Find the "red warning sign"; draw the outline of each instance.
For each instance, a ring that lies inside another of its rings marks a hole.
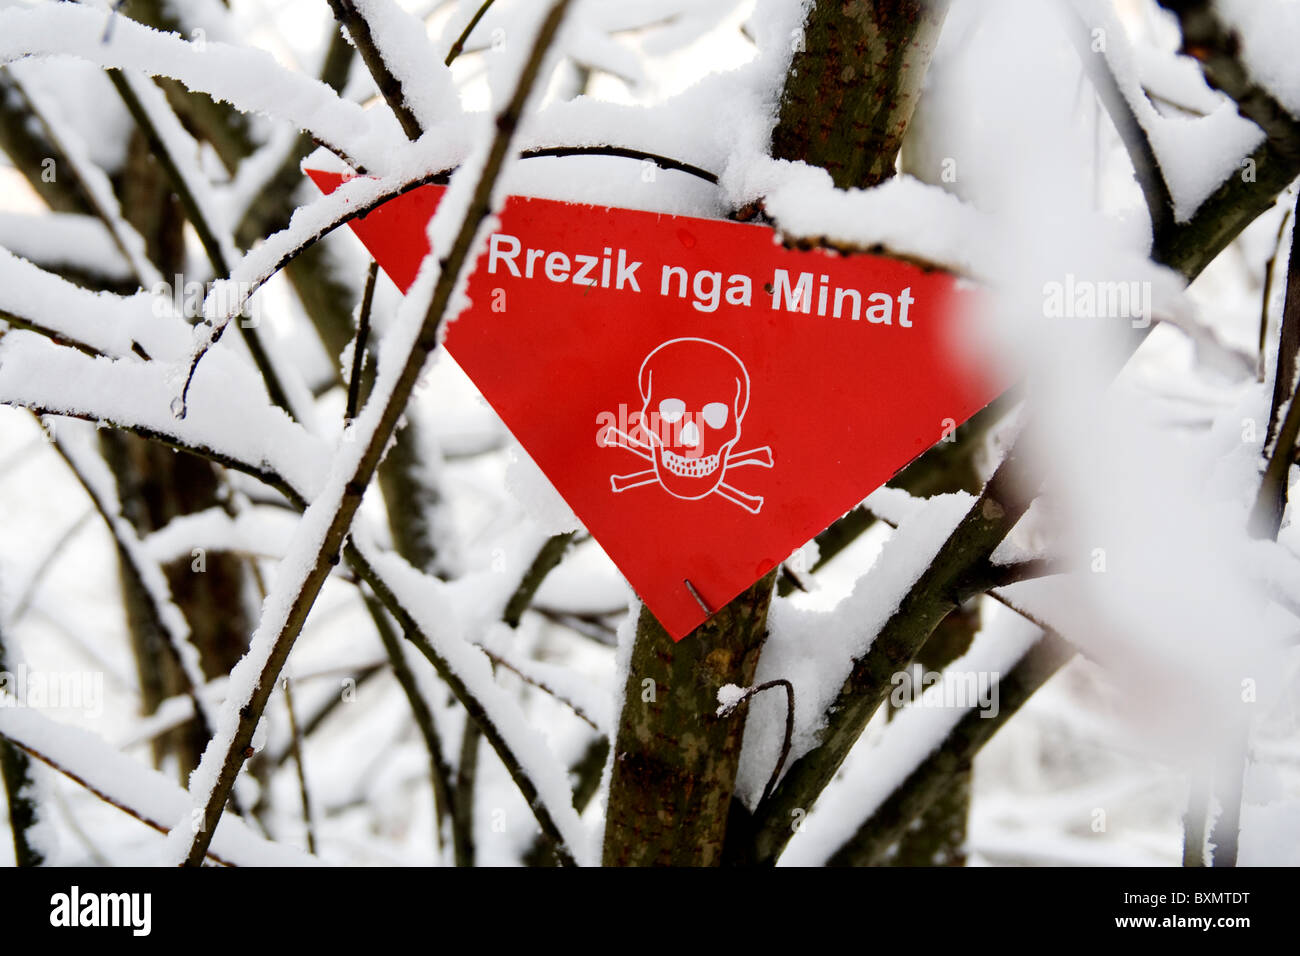
[[[994,397],[1001,387],[960,345],[977,292],[951,275],[887,257],[786,249],[765,226],[510,196],[468,284],[472,304],[447,331],[446,347],[675,640],[681,638]],[[425,229],[445,189],[431,184],[399,196],[352,223],[353,230],[400,289],[409,288],[429,247]],[[327,193],[345,177],[312,169],[308,174]]]

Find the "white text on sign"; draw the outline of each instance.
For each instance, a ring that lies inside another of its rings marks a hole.
[[[625,249],[604,247],[600,255],[568,252],[525,247],[516,236],[498,232],[489,238],[488,274],[507,274],[522,279],[544,278],[550,282],[642,292],[636,275],[643,262],[629,259]],[[802,271],[793,277],[788,270],[777,268],[763,290],[770,296],[770,310],[800,313],[856,321],[865,318],[869,324],[912,328],[909,309],[915,302],[910,286],[895,294],[880,291],[866,292],[856,288],[830,285],[828,275]],[[750,307],[753,301],[753,281],[748,275],[735,273],[724,279],[722,272],[698,269],[692,277],[684,267],[663,265],[658,292],[663,297],[692,298],[692,307],[707,314],[716,311],[724,298],[728,305]]]

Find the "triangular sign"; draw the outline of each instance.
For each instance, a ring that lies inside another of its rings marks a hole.
[[[997,384],[959,344],[975,292],[953,276],[892,258],[785,249],[766,226],[510,196],[467,288],[472,304],[448,330],[445,346],[675,640],[681,638],[998,394]],[[428,249],[426,229],[445,188],[428,184],[394,198],[350,225],[397,287],[408,290]],[[331,193],[346,178],[338,173],[307,170],[320,189]]]

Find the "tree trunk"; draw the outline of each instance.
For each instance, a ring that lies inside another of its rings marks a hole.
[[[604,848],[605,865],[720,865],[743,735],[742,713],[716,718],[717,690],[726,684],[751,687],[765,633],[767,613],[776,573],[768,574],[677,645],[645,608],[640,614],[614,752]],[[874,186],[891,176],[947,6],[946,0],[882,0],[814,5],[806,22],[804,48],[796,53],[787,77],[779,119],[772,138],[773,156],[824,166],[840,188]]]
[[[845,0],[839,4],[820,0],[809,15],[801,48],[795,54],[783,94],[779,122],[773,135],[772,152],[777,159],[800,160],[826,168],[838,188],[867,188],[892,177],[902,141],[918,99],[948,6],[948,0]]]
[[[676,644],[648,610],[641,611],[624,694],[624,703],[615,744],[604,851],[605,866],[649,865],[710,866],[719,864],[743,737],[744,709],[724,717],[716,717],[718,689],[728,684],[751,686],[766,631],[766,619],[775,575],[772,571],[685,638]]]

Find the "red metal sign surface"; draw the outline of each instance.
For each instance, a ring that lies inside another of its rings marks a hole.
[[[974,295],[950,275],[886,257],[785,249],[764,226],[510,196],[468,286],[473,305],[449,328],[445,345],[674,639],[681,639],[721,607],[994,397],[999,387],[960,347],[958,338]],[[408,192],[351,223],[356,234],[403,292],[409,287],[428,248],[426,228],[444,189],[431,185]],[[329,193],[344,180],[339,174],[308,171],[320,188]]]

